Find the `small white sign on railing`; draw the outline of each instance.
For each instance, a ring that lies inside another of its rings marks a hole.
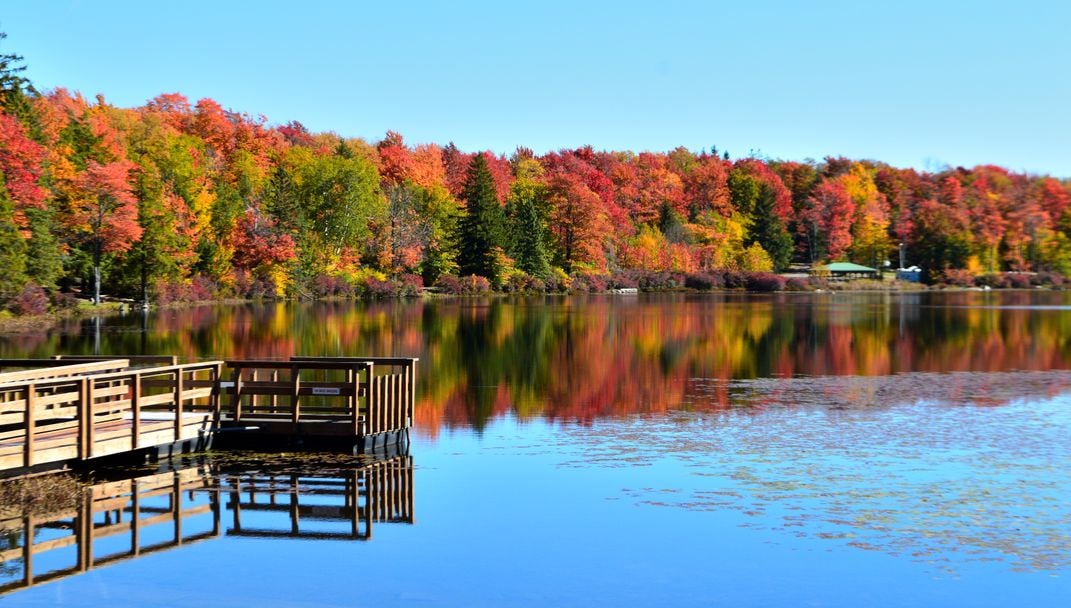
[[[329,396],[334,395],[336,396],[341,394],[340,388],[324,387],[312,387],[312,394],[315,395]]]

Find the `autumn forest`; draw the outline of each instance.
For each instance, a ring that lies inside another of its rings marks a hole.
[[[959,167],[930,172],[832,156],[816,162],[733,156],[717,148],[660,152],[603,151],[587,147],[538,154],[521,146],[508,156],[429,143],[412,145],[395,131],[374,142],[309,131],[297,122],[279,124],[225,108],[209,98],[193,102],[178,93],[162,94],[135,108],[122,108],[60,88],[41,92],[22,76],[22,58],[8,53],[0,60],[0,305],[23,312],[64,303],[74,293],[167,301],[238,297],[307,297],[399,294],[434,285],[446,291],[484,290],[533,291],[595,290],[615,286],[731,286],[731,273],[768,273],[830,261],[851,261],[869,266],[919,265],[928,281],[964,284],[1024,271],[1057,278],[1071,273],[1071,181],[1015,172],[996,166]]]

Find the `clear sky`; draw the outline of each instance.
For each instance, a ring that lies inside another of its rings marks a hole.
[[[908,1],[798,2],[547,1],[337,2],[123,2],[0,0],[0,30],[9,33],[2,50],[24,55],[31,80],[41,89],[62,86],[124,106],[136,106],[162,92],[181,92],[192,100],[207,96],[234,110],[265,115],[271,124],[298,120],[310,129],[378,140],[388,128],[401,132],[410,143],[454,141],[461,149],[510,152],[519,144],[541,151],[589,144],[598,149],[667,150],[680,145],[696,150],[714,145],[738,158],[753,150],[771,158],[799,159],[841,155],[921,168],[996,163],[1016,170],[1071,176],[1071,2]]]

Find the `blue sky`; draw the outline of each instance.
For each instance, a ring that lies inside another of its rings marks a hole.
[[[207,96],[234,110],[265,115],[272,124],[298,120],[313,130],[378,140],[387,129],[399,130],[410,143],[454,141],[460,148],[510,152],[519,144],[541,151],[589,144],[599,149],[668,150],[680,144],[695,150],[714,145],[738,158],[753,150],[771,158],[804,159],[836,154],[922,168],[997,163],[1015,169],[1071,177],[1071,3],[919,2],[537,2],[192,2],[6,1],[0,11],[0,30],[9,33],[2,50],[25,55],[29,76],[40,89],[62,86],[124,106],[138,106],[159,93],[179,91],[193,100]]]

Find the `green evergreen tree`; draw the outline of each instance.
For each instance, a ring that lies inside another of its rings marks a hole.
[[[462,275],[476,275],[487,277],[496,287],[500,280],[497,256],[503,245],[503,213],[497,198],[493,178],[483,154],[477,154],[470,163],[462,195],[466,203],[466,210],[459,223],[459,247],[458,264]]]
[[[26,261],[26,244],[14,222],[13,206],[4,189],[0,179],[0,270],[0,305],[5,304],[20,292],[27,282],[25,271]]]
[[[540,213],[535,200],[529,196],[520,196],[510,200],[510,254],[516,262],[518,268],[533,276],[543,278],[550,273],[550,258],[546,248],[546,223]]]
[[[782,271],[786,269],[791,261],[793,249],[793,240],[782,219],[774,212],[775,192],[764,184],[759,189],[758,194],[755,199],[750,230],[750,238],[747,244],[757,243],[770,255],[775,271]]]
[[[31,235],[27,243],[26,272],[30,279],[46,289],[57,290],[59,282],[63,275],[63,263],[60,242],[56,236],[54,219],[50,210],[30,209],[27,213]]]

